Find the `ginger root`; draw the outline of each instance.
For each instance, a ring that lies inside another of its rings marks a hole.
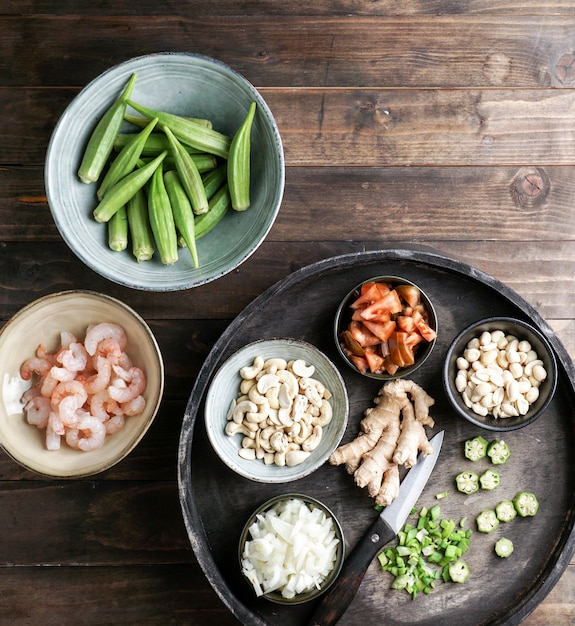
[[[435,400],[413,381],[404,379],[398,379],[384,384],[374,401],[375,406],[365,410],[363,419],[360,423],[360,432],[355,439],[337,448],[328,459],[332,465],[344,465],[348,473],[353,475],[357,485],[362,488],[367,487],[368,492],[378,505],[387,506],[398,496],[400,483],[399,466],[411,467],[416,463],[419,450],[426,455],[433,452],[425,431],[425,426],[432,428],[435,424],[428,411]]]

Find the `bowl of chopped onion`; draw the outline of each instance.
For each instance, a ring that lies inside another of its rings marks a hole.
[[[453,409],[461,416],[476,425],[489,430],[505,432],[525,427],[533,422],[543,414],[551,401],[557,385],[557,364],[553,349],[542,332],[526,321],[509,317],[492,317],[474,322],[458,334],[453,340],[447,352],[443,370],[444,389]]]
[[[281,604],[299,604],[315,599],[329,589],[341,571],[345,556],[345,543],[342,529],[336,517],[326,505],[311,496],[296,493],[275,496],[257,508],[247,521],[240,537],[239,550],[240,567],[243,575],[257,596]]]
[[[405,278],[393,276],[377,276],[364,281],[352,289],[342,300],[337,310],[334,323],[334,340],[343,360],[355,371],[372,379],[385,380],[407,377],[420,367],[429,357],[436,343],[438,325],[434,307],[430,299],[421,288]]]
[[[135,311],[117,299],[91,291],[75,290],[55,293],[41,298],[27,305],[9,320],[0,332],[0,357],[2,380],[2,400],[0,404],[0,445],[14,460],[35,473],[56,478],[75,478],[93,475],[108,469],[123,459],[136,447],[151,425],[159,408],[164,386],[164,367],[159,347],[148,325]]]

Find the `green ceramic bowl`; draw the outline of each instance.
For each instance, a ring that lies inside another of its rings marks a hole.
[[[283,197],[285,173],[282,143],[273,115],[257,90],[244,78],[221,62],[198,54],[174,53],[157,53],[131,59],[106,71],[85,87],[65,110],[53,133],[46,156],[45,181],[47,197],[54,220],[63,238],[71,249],[87,266],[112,281],[132,288],[151,291],[171,291],[192,288],[212,281],[234,270],[257,249],[273,225]],[[199,268],[194,270],[188,250],[180,250],[178,262],[171,266],[163,266],[155,254],[153,260],[137,263],[130,251],[114,252],[107,247],[107,228],[93,219],[92,212],[96,205],[96,185],[87,185],[79,181],[77,172],[88,138],[98,120],[122,91],[129,78],[135,71],[137,78],[131,97],[133,101],[150,108],[188,116],[210,118],[216,130],[232,136],[245,117],[252,101],[257,101],[257,110],[252,129],[251,192],[251,207],[244,212],[230,211],[216,228],[198,241]]]

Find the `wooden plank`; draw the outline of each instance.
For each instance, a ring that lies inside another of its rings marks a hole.
[[[464,166],[485,165],[530,166],[572,165],[575,161],[575,89],[518,90],[486,89],[482,90],[368,89],[272,89],[267,87],[260,90],[276,119],[283,141],[287,166],[313,167],[456,165]],[[7,113],[6,130],[0,137],[0,152],[4,165],[42,165],[50,137],[59,118],[74,95],[74,90],[34,89],[1,90],[0,101]]]
[[[572,240],[575,236],[575,223],[571,216],[575,178],[575,166],[542,166],[467,167],[459,166],[397,167],[306,167],[288,166],[282,206],[268,240],[330,241],[339,238],[342,223],[348,239],[401,240],[408,231],[414,238],[424,232],[427,239],[460,240],[470,221],[476,219],[479,207],[478,233],[482,239],[536,241]],[[47,205],[43,184],[43,168],[0,167],[0,231],[3,242],[26,241],[62,241]],[[329,215],[329,219],[317,220],[320,212]]]
[[[96,565],[155,564],[178,564],[195,562],[182,522],[176,481],[145,480],[127,481],[106,481],[94,479],[87,481],[2,481],[1,497],[0,526],[3,538],[2,565],[70,565],[89,563]]]
[[[288,274],[304,266],[329,257],[364,250],[410,247],[423,247],[472,265],[507,284],[535,307],[545,317],[551,319],[571,319],[573,315],[572,295],[575,291],[575,260],[572,253],[572,243],[568,241],[558,243],[510,241],[443,241],[425,237],[423,232],[419,238],[404,234],[404,238],[313,242],[289,242],[267,241],[237,270],[211,283],[192,290],[163,293],[161,299],[154,293],[143,292],[112,284],[80,263],[63,243],[31,247],[26,244],[4,244],[0,256],[0,319],[6,320],[31,301],[54,291],[86,287],[107,293],[124,301],[147,319],[156,320],[203,319],[230,320],[263,291]]]
[[[12,60],[4,67],[3,84],[11,87],[50,86],[83,86],[113,64],[147,52],[166,51],[197,52],[218,58],[242,73],[256,86],[281,87],[426,87],[430,88],[481,87],[533,88],[573,86],[573,78],[567,81],[556,70],[560,58],[571,51],[570,42],[575,24],[572,17],[548,15],[544,21],[535,15],[455,15],[359,17],[286,16],[280,21],[276,16],[259,13],[255,15],[213,16],[164,16],[160,23],[155,16],[90,16],[90,31],[79,38],[73,34],[85,23],[82,15],[53,15],[3,17],[1,25],[4,34],[0,39],[0,57]],[[114,53],[111,57],[102,41],[114,41]],[[34,62],[40,50],[42,63]]]
[[[210,586],[198,565],[182,564],[168,567],[161,565],[146,566],[78,567],[59,566],[55,567],[0,567],[0,584],[3,590],[0,600],[0,609],[5,617],[9,615],[10,626],[27,626],[41,624],[134,624],[150,626],[181,626],[185,625],[220,626],[237,626],[238,622],[224,605]]]
[[[417,15],[514,15],[519,14],[548,16],[553,15],[575,15],[575,10],[570,0],[552,0],[544,2],[529,0],[506,2],[502,0],[470,0],[463,5],[459,0],[405,0],[401,3],[394,0],[355,0],[351,2],[332,2],[328,0],[321,0],[311,3],[304,0],[295,0],[288,2],[279,2],[272,0],[249,0],[238,5],[235,0],[219,0],[217,7],[218,16],[245,16],[260,15],[281,16],[294,15],[325,16],[340,16],[361,15],[366,16]],[[36,14],[70,15],[93,15],[94,7],[89,4],[79,4],[74,0],[4,0],[1,12],[5,15]],[[170,3],[151,0],[144,0],[130,7],[130,14],[162,16],[178,14],[182,16],[213,17],[214,10],[211,4],[199,1],[184,3],[175,7]],[[98,3],[97,15],[119,16],[127,14],[126,7],[114,0],[103,0]]]

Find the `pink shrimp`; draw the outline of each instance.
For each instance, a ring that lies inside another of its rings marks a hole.
[[[102,421],[89,414],[86,416],[82,417],[78,425],[78,429],[77,448],[83,451],[91,451],[100,448],[104,443],[106,435],[106,429]]]
[[[89,355],[83,345],[77,342],[72,342],[66,349],[58,353],[57,360],[64,368],[73,373],[81,371],[87,367]]]
[[[123,353],[119,342],[113,338],[107,338],[98,343],[96,351],[93,357],[93,362],[95,362],[100,355],[105,358],[112,364],[118,364],[122,358]]]
[[[61,445],[61,433],[55,431],[55,426],[59,428],[59,426],[57,417],[52,417],[56,414],[51,413],[47,423],[46,430],[46,448],[52,451],[59,450]]]
[[[99,356],[98,355],[96,365],[96,373],[88,378],[84,383],[84,389],[89,394],[95,394],[105,389],[109,385],[111,376],[111,365],[109,361],[103,357]]]
[[[107,389],[105,389],[93,395],[89,399],[90,411],[92,415],[104,421],[115,415],[122,414],[123,410],[116,401],[110,398]]]
[[[115,433],[122,429],[125,423],[125,419],[123,414],[119,414],[111,417],[103,422],[106,432],[106,434],[110,435]]]
[[[121,405],[122,410],[126,416],[134,416],[142,413],[146,405],[146,400],[142,395],[138,395],[138,396],[131,400]]]
[[[85,336],[84,345],[88,353],[93,356],[96,352],[99,343],[107,339],[113,339],[117,341],[121,349],[123,350],[127,343],[127,338],[124,329],[118,324],[104,322],[90,327],[89,328]]]
[[[59,382],[66,382],[74,380],[76,373],[67,369],[63,367],[52,366],[49,372],[51,377],[55,380]]]
[[[44,429],[47,425],[50,413],[50,402],[49,398],[44,397],[38,394],[28,400],[24,408],[26,414],[26,418],[28,423],[35,426],[40,429]]]
[[[52,409],[56,413],[64,426],[75,426],[78,420],[76,413],[85,403],[88,399],[88,395],[82,383],[76,380],[59,383],[50,397]]]
[[[32,378],[32,374],[37,374],[42,377],[47,374],[52,366],[52,362],[50,359],[42,357],[35,356],[25,360],[20,369],[20,375],[22,379],[29,380]]]
[[[51,371],[49,371],[43,378],[40,383],[40,390],[42,395],[46,397],[51,397],[53,392],[60,381],[59,381],[51,375]]]
[[[142,369],[135,367],[131,367],[125,374],[128,378],[126,386],[120,386],[116,383],[109,386],[108,391],[111,398],[123,404],[132,400],[142,394],[146,386],[146,377]],[[122,378],[123,380],[124,375],[123,373]]]

